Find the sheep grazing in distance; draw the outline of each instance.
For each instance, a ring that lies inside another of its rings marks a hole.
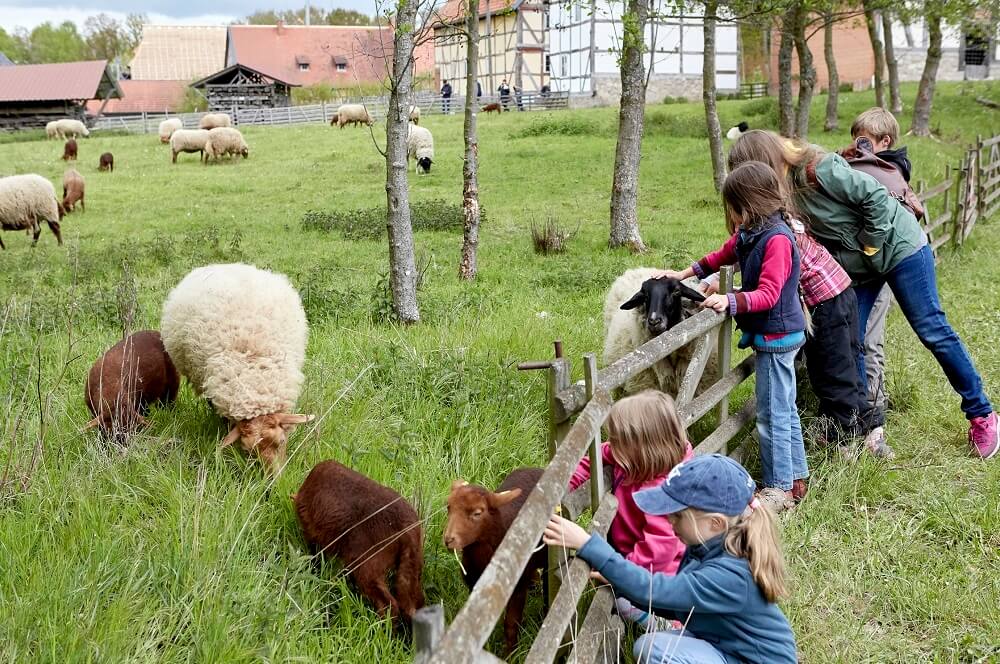
[[[409,112],[409,121],[415,124],[419,125],[421,114],[420,108],[415,105],[411,105]]]
[[[703,301],[706,296],[690,286],[673,279],[657,279],[652,276],[659,271],[653,268],[635,268],[627,271],[615,280],[608,292],[604,306],[604,327],[605,335],[603,359],[606,367],[653,338],[673,327],[700,310],[694,303]],[[646,389],[657,389],[676,397],[682,378],[693,354],[694,344],[688,344],[643,372],[627,381],[624,387],[625,394],[633,394]],[[718,371],[715,352],[718,327],[708,333],[713,351],[701,382],[701,387],[713,383]]]
[[[59,139],[63,138],[59,130],[58,120],[54,120],[46,123],[45,130],[47,139]]]
[[[328,460],[315,465],[298,491],[291,496],[306,540],[314,552],[322,552],[325,556],[338,558],[361,593],[371,602],[382,617],[390,617],[397,627],[409,626],[415,612],[424,606],[422,585],[423,553],[420,521],[414,508],[395,491],[333,460]],[[394,593],[389,588],[386,579],[390,572],[394,573]]]
[[[98,358],[90,369],[85,385],[85,400],[93,417],[84,428],[99,427],[105,436],[122,441],[137,428],[148,424],[144,416],[152,403],[170,403],[175,399],[179,386],[179,376],[163,345],[159,332],[146,330],[133,333],[117,343]]]
[[[62,245],[60,222],[64,212],[56,197],[55,189],[50,181],[38,174],[26,174],[0,178],[0,230],[27,230],[33,234],[32,246],[36,245],[41,232],[41,223],[45,221],[56,237],[58,244]],[[0,239],[0,249],[6,249],[2,239]]]
[[[434,152],[433,137],[428,128],[410,124],[408,127],[407,146],[407,159],[415,159],[415,174],[420,168],[424,174],[429,173],[433,162]]]
[[[181,153],[199,153],[199,162],[203,159],[204,155],[205,145],[208,140],[209,135],[209,131],[204,129],[190,130],[175,130],[170,139],[171,152],[172,156],[172,163],[177,163],[177,156]]]
[[[449,550],[461,551],[466,585],[472,589],[488,565],[510,526],[544,472],[541,468],[519,468],[510,473],[495,493],[482,487],[459,481],[453,482],[447,502],[448,517],[444,535],[444,544]],[[519,629],[529,588],[533,580],[535,570],[544,569],[547,563],[547,553],[543,547],[534,553],[513,591],[504,615],[504,632],[508,656],[516,648]]]
[[[735,126],[732,127],[727,131],[726,136],[730,141],[734,141],[737,139],[749,130],[748,122],[742,121]]]
[[[208,130],[219,127],[232,127],[232,122],[231,117],[225,113],[207,113],[200,118],[199,123],[199,128]]]
[[[63,178],[63,197],[62,204],[64,213],[74,211],[76,203],[79,202],[81,210],[85,212],[85,182],[83,176],[75,169],[72,168],[65,171]]]
[[[343,104],[337,110],[331,122],[331,126],[335,125],[342,129],[345,125],[350,124],[357,126],[360,124],[371,126],[374,121],[369,113],[362,104]]]
[[[63,119],[47,124],[47,136],[49,132],[49,124],[53,124],[53,132],[55,137],[60,138],[70,138],[87,137],[90,133],[88,128],[80,120],[72,119]]]
[[[181,375],[187,378],[197,393],[206,397],[218,413],[230,422],[231,430],[220,443],[223,448],[239,440],[245,450],[258,457],[277,476],[286,460],[287,434],[294,426],[313,420],[313,415],[292,414],[304,380],[302,371],[308,334],[308,326],[299,295],[286,276],[243,264],[215,264],[194,269],[170,292],[163,306],[160,329],[165,347]]]
[[[218,161],[222,156],[227,155],[232,156],[241,155],[245,160],[248,156],[248,146],[244,138],[238,129],[227,127],[220,127],[209,130],[209,135],[205,144],[204,159],[206,165],[210,158]]]
[[[101,171],[105,171],[114,172],[114,159],[113,154],[109,152],[105,152],[100,156],[98,170]]]
[[[64,152],[62,159],[66,161],[71,160],[77,160],[78,152],[78,146],[75,139],[69,139],[64,146]]]
[[[497,102],[493,102],[482,106],[480,110],[488,114],[494,112],[499,114],[504,110],[501,104]]]
[[[160,122],[158,129],[158,135],[161,143],[168,144],[172,135],[174,132],[183,128],[183,124],[180,118],[169,118]]]

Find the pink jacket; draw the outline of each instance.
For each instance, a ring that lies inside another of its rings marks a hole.
[[[613,492],[618,501],[617,513],[610,526],[608,539],[612,546],[628,560],[647,570],[673,575],[677,570],[686,547],[675,534],[666,516],[652,516],[642,512],[634,502],[633,495],[636,491],[660,485],[666,479],[667,473],[641,484],[627,484],[624,471],[619,467],[612,454],[609,442],[604,442],[601,448],[604,465],[614,467]],[[570,480],[570,490],[575,489],[590,478],[590,458],[584,456]],[[693,458],[693,450],[688,443],[684,461]]]

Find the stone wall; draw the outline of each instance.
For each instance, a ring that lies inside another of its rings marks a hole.
[[[694,100],[701,99],[703,82],[701,76],[674,74],[653,74],[650,78],[646,93],[646,103],[661,103],[666,96],[677,97],[684,97]],[[598,106],[617,105],[620,101],[621,92],[620,77],[619,74],[594,74],[594,88],[595,92],[593,105]]]
[[[898,62],[900,81],[919,81],[922,74],[926,57],[926,49],[916,48],[902,48],[896,47],[895,52]],[[959,57],[959,49],[943,49],[937,76],[937,81],[961,81],[965,79],[965,72],[958,69]],[[989,80],[1000,80],[1000,64],[993,62],[989,69]]]

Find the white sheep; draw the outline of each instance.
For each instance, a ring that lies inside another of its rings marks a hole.
[[[614,281],[606,296],[604,307],[604,326],[605,336],[603,360],[606,367],[699,310],[691,300],[705,299],[703,295],[688,285],[669,280],[656,280],[645,285],[659,270],[652,268],[635,268],[626,271]],[[657,389],[676,397],[682,379],[694,352],[693,342],[682,348],[626,382],[623,389],[626,394],[633,394],[644,389]],[[699,386],[703,388],[713,384],[718,377],[716,354],[718,327],[708,333],[712,352]]]
[[[209,137],[209,130],[200,129],[194,130],[179,129],[173,132],[170,139],[170,143],[172,156],[172,163],[176,163],[178,153],[191,153],[198,152],[200,161],[204,156],[204,152],[206,143]]]
[[[407,148],[407,160],[411,159],[415,159],[415,173],[418,172],[418,168],[422,169],[425,174],[430,172],[431,166],[433,162],[434,152],[433,137],[429,129],[412,124],[408,125]]]
[[[362,104],[343,104],[338,109],[334,115],[331,122],[331,126],[335,124],[341,129],[348,124],[353,124],[356,126],[361,123],[371,126],[374,123],[372,117]]]
[[[218,127],[228,127],[232,126],[232,121],[230,116],[225,113],[207,113],[200,118],[199,123],[199,129],[210,129]]]
[[[161,320],[161,332],[165,348],[181,375],[186,376],[197,393],[206,397],[218,413],[230,421],[231,429],[222,441],[222,448],[239,439],[244,449],[255,454],[277,474],[286,457],[287,434],[295,425],[310,421],[313,415],[292,414],[304,380],[302,371],[308,334],[308,326],[299,295],[285,276],[244,264],[215,264],[194,269],[170,292],[164,304]]]
[[[180,118],[169,118],[162,121],[159,125],[158,131],[160,142],[165,144],[170,142],[170,138],[174,132],[183,128],[183,124]]]
[[[57,239],[58,245],[62,244],[60,225],[62,210],[56,197],[55,189],[50,181],[38,174],[26,174],[0,178],[0,230],[27,230],[33,234],[32,247],[36,244],[41,232],[41,222],[47,223]],[[0,249],[6,249],[1,238]]]
[[[45,127],[47,139],[61,139],[62,137],[60,132],[58,128],[58,120],[54,120],[48,122]]]
[[[218,160],[225,155],[233,156],[238,154],[248,158],[248,146],[244,138],[239,130],[231,127],[218,127],[209,130],[209,135],[205,145],[204,159],[206,164],[210,158]]]
[[[54,128],[57,138],[66,138],[87,137],[90,133],[88,128],[80,120],[72,119],[63,119],[55,121]],[[48,132],[48,124],[47,126],[47,134]]]
[[[415,105],[411,105],[409,112],[409,121],[419,125],[421,114],[420,108]]]

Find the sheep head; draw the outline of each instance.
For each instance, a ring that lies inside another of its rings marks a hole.
[[[278,413],[258,416],[254,418],[237,422],[221,443],[221,447],[227,447],[239,439],[244,450],[258,456],[267,468],[275,475],[279,474],[285,463],[287,455],[287,435],[296,425],[308,422],[314,419],[313,415]]]
[[[668,278],[651,278],[643,282],[639,291],[628,300],[620,305],[620,310],[630,310],[645,306],[645,325],[651,336],[657,336],[681,322],[682,316],[682,307],[681,298],[685,297],[699,303],[705,300],[704,295],[676,279]]]
[[[481,539],[485,525],[490,522],[489,513],[495,513],[500,507],[509,503],[521,495],[521,489],[517,488],[497,493],[492,492],[480,486],[473,485],[457,479],[452,485],[450,494],[447,501],[448,516],[444,534],[444,545],[451,550],[460,550]]]
[[[428,157],[424,157],[417,159],[417,163],[424,173],[429,173],[431,169],[432,159]]]

